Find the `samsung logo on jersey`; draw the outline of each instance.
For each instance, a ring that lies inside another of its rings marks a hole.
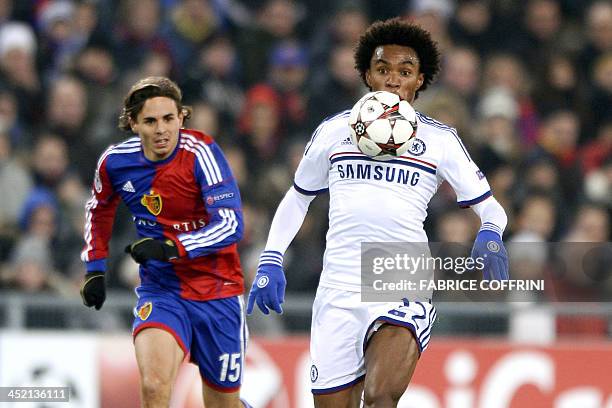
[[[416,171],[412,171],[402,168],[388,166],[365,164],[338,164],[337,167],[341,179],[365,179],[382,180],[395,183],[414,186],[417,185],[420,179],[420,173]]]

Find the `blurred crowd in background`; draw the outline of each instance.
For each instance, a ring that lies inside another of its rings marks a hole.
[[[275,208],[292,182],[293,174],[313,130],[327,116],[349,108],[367,91],[354,68],[353,48],[370,22],[400,15],[427,28],[438,43],[443,57],[440,78],[414,103],[417,110],[456,128],[509,216],[505,242],[609,242],[612,193],[612,2],[604,0],[413,0],[409,1],[353,0],[0,0],[0,288],[32,293],[47,292],[76,297],[85,269],[80,259],[84,211],[98,157],[107,146],[129,137],[116,127],[126,90],[139,78],[156,74],[170,77],[183,88],[185,102],[194,108],[193,118],[185,125],[211,134],[223,148],[241,188],[246,228],[240,251],[249,287]],[[289,292],[314,294],[321,269],[327,222],[327,196],[314,201],[302,228],[285,256]],[[431,241],[472,242],[480,224],[472,211],[459,209],[452,191],[445,183],[430,205],[426,229]],[[128,291],[138,283],[137,266],[122,252],[125,245],[136,237],[127,209],[120,207],[111,246],[109,285]]]

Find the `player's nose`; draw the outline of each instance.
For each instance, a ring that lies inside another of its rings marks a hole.
[[[159,135],[163,134],[165,131],[165,127],[163,123],[157,123],[157,125],[155,129],[155,133]]]
[[[385,85],[389,88],[394,89],[399,87],[400,85],[399,77],[398,75],[390,74],[389,75],[386,79]]]

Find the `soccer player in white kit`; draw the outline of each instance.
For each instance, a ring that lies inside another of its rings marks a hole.
[[[348,121],[349,111],[345,111],[323,121],[313,134],[295,175],[294,186],[288,191],[277,209],[250,294],[247,312],[251,313],[255,302],[266,315],[270,308],[281,314],[286,281],[282,267],[283,255],[300,228],[311,201],[318,194],[330,191],[329,224],[322,274],[313,307],[311,334],[311,383],[316,408],[360,407],[362,393],[364,407],[394,407],[407,388],[421,353],[427,348],[436,312],[430,301],[362,302],[360,297],[361,247],[362,242],[428,242],[423,226],[428,202],[445,179],[456,192],[459,206],[472,208],[480,217],[482,225],[473,247],[472,256],[485,258],[484,279],[508,279],[508,261],[501,237],[507,222],[505,211],[492,196],[488,182],[471,158],[454,129],[419,113],[417,132],[407,153],[392,161],[377,161],[363,154],[351,141]],[[419,27],[397,19],[373,23],[361,38],[355,53],[356,68],[371,91],[391,91],[412,104],[419,91],[425,90],[439,71],[439,53],[428,32]]]

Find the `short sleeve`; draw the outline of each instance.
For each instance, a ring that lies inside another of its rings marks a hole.
[[[439,173],[443,179],[447,181],[456,193],[459,206],[465,208],[476,204],[491,196],[491,190],[485,176],[472,159],[464,145],[454,129],[453,129],[447,142],[444,146],[443,158],[438,168]]]
[[[330,136],[328,133],[328,128],[324,123],[319,126],[313,134],[311,139],[307,145],[303,156],[297,169],[294,180],[294,186],[297,191],[305,195],[317,195],[327,191],[329,182],[329,151],[332,146],[330,144]]]

